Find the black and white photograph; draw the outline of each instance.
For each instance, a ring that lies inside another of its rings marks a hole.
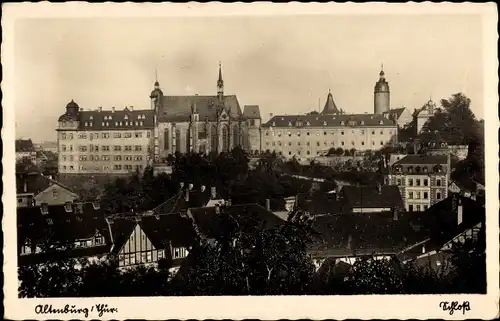
[[[496,4],[347,4],[162,4],[158,5],[82,4],[7,4],[3,20],[3,116],[4,289],[7,318],[65,319],[186,318],[404,318],[494,318],[498,313],[498,77]]]

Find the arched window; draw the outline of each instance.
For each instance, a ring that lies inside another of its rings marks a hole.
[[[240,139],[239,126],[237,125],[236,124],[233,128],[233,146],[236,147],[241,145]]]
[[[169,130],[168,128],[164,130],[164,149],[167,150],[169,149],[169,145],[170,145],[169,141],[170,139]]]
[[[175,136],[176,145],[175,150],[177,152],[181,152],[181,133],[180,129],[176,129],[175,134],[176,138]]]
[[[211,127],[210,134],[211,141],[210,143],[210,147],[213,152],[216,152],[218,148],[218,140],[217,127],[214,123]]]
[[[413,173],[413,166],[409,166],[407,169],[408,173]]]
[[[229,134],[228,127],[225,125],[223,125],[222,130],[222,151],[226,152],[227,151],[229,150]]]

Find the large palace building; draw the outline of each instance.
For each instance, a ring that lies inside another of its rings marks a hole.
[[[301,158],[311,158],[325,153],[332,148],[354,149],[358,151],[377,150],[383,147],[397,142],[397,119],[390,117],[390,99],[389,86],[385,78],[385,73],[381,70],[379,79],[375,86],[374,101],[374,114],[347,114],[337,108],[331,93],[329,91],[323,111],[318,114],[296,115],[276,115],[263,125],[261,132],[262,150],[273,152],[288,158],[294,157]]]
[[[66,107],[66,112],[59,117],[58,133],[59,173],[64,174],[124,173],[144,169],[148,164],[164,162],[167,156],[174,153],[199,152],[203,153],[228,151],[237,146],[249,151],[260,150],[260,127],[261,121],[259,107],[254,105],[246,106],[242,111],[236,95],[224,95],[224,84],[220,64],[217,84],[217,94],[208,96],[195,95],[189,96],[170,96],[164,95],[157,80],[150,95],[151,109],[134,110],[131,106],[120,110],[103,110],[99,108],[95,110],[83,110],[72,100]]]

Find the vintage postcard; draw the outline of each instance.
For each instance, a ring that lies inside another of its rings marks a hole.
[[[3,183],[4,287],[6,319],[390,319],[492,319],[499,316],[498,90],[497,18],[496,3],[320,4],[285,3],[91,4],[82,2],[54,4],[46,3],[3,4],[2,29]]]

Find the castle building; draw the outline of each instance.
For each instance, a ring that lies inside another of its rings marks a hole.
[[[121,110],[104,111],[101,107],[93,111],[85,111],[72,100],[66,107],[66,113],[59,117],[58,133],[59,173],[65,174],[98,173],[107,173],[124,174],[137,170],[141,170],[154,163],[163,163],[169,154],[194,152],[205,153],[214,152],[218,153],[229,151],[238,145],[246,150],[260,150],[260,126],[261,120],[258,106],[248,106],[242,111],[236,95],[224,95],[224,84],[220,64],[217,85],[217,95],[203,96],[199,95],[183,96],[165,96],[157,79],[154,84],[154,88],[149,97],[151,105],[150,109],[134,110],[132,106]]]
[[[415,110],[414,115],[416,119],[417,129],[417,135],[421,132],[426,129],[425,125],[430,118],[434,115],[437,110],[436,104],[430,99],[424,106],[419,109]]]
[[[312,158],[327,153],[331,148],[354,149],[358,151],[377,150],[385,146],[397,143],[397,125],[395,121],[383,115],[382,111],[389,110],[388,86],[385,80],[383,71],[380,72],[381,78],[377,83],[375,97],[375,109],[381,113],[369,114],[347,114],[337,107],[331,92],[329,92],[322,112],[318,114],[298,115],[275,115],[269,121],[262,125],[261,134],[262,151],[274,152],[287,158]]]

